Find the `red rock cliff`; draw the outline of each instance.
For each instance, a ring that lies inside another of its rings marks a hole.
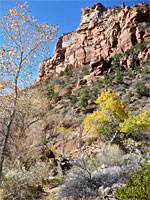
[[[57,43],[55,47],[54,56],[51,58],[42,62],[39,67],[39,74],[36,79],[37,82],[44,79],[48,78],[54,71],[59,73],[63,69],[66,64],[71,64],[75,67],[80,67],[86,64],[89,64],[102,59],[103,58],[108,59],[117,53],[122,53],[138,43],[143,42],[150,41],[150,20],[149,5],[145,3],[141,3],[130,7],[125,7],[124,3],[119,7],[109,8],[105,8],[101,3],[97,3],[91,7],[82,8],[82,14],[80,24],[78,28],[74,31],[69,33],[64,34],[59,38]]]

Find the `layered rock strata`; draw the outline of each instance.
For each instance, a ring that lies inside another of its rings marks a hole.
[[[53,57],[42,62],[39,67],[39,73],[36,79],[36,82],[50,77],[53,72],[57,72],[59,73],[69,64],[76,68],[87,64],[91,64],[91,73],[97,66],[98,68],[98,63],[102,63],[103,59],[108,59],[116,54],[122,53],[139,43],[144,42],[150,41],[150,20],[149,5],[145,3],[138,4],[131,7],[125,7],[124,3],[120,7],[106,8],[100,3],[97,3],[91,7],[82,8],[82,13],[81,20],[79,26],[75,31],[68,33],[64,34],[59,38],[55,48]],[[103,63],[99,71],[99,73],[102,68],[103,71]],[[150,52],[150,49],[147,49],[147,52]],[[150,57],[146,55],[148,58]]]

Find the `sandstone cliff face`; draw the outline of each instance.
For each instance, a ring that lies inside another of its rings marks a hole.
[[[62,71],[67,64],[72,64],[73,67],[80,67],[87,64],[91,64],[91,73],[93,70],[93,63],[98,63],[105,59],[109,60],[109,58],[113,56],[117,53],[122,53],[139,43],[142,42],[150,41],[150,20],[149,5],[144,3],[139,4],[131,7],[125,7],[123,3],[120,7],[109,8],[105,8],[101,3],[97,3],[91,7],[82,8],[82,14],[80,24],[78,28],[74,31],[63,35],[59,39],[55,47],[54,56],[51,58],[42,62],[39,67],[39,74],[36,79],[36,82],[50,77],[53,72],[58,72]],[[150,47],[146,50],[147,52],[147,59],[149,59]]]

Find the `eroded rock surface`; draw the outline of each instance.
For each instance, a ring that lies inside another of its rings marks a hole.
[[[87,64],[91,64],[91,72],[93,67],[93,63],[100,63],[99,68],[97,74],[101,74],[101,68],[103,71],[104,65],[102,62],[102,58],[107,60],[111,57],[118,53],[122,53],[131,48],[137,44],[141,42],[145,42],[150,41],[150,20],[149,5],[145,3],[138,4],[131,7],[126,7],[122,3],[120,7],[106,8],[100,3],[95,3],[92,7],[88,7],[82,8],[82,13],[81,20],[79,26],[75,31],[68,33],[64,34],[59,38],[55,48],[53,57],[42,62],[39,67],[39,74],[36,79],[36,82],[50,77],[54,71],[59,73],[64,70],[65,66],[68,64],[72,64],[73,67],[80,67]],[[150,50],[147,50],[147,54],[144,56],[149,57],[148,55]]]

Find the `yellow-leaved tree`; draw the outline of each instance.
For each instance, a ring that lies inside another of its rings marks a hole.
[[[96,136],[100,136],[101,141],[102,140],[113,141],[118,133],[123,133],[127,135],[137,131],[146,130],[150,128],[150,111],[146,111],[135,116],[126,108],[125,104],[120,101],[117,93],[113,93],[110,89],[103,91],[101,95],[100,94],[95,102],[95,103],[99,104],[100,108],[99,110],[95,111],[92,113],[87,115],[83,123],[84,125],[84,130],[90,133],[91,137]]]
[[[8,12],[5,16],[0,19],[1,38],[0,47],[0,146],[1,144],[0,153],[0,176],[1,178],[3,160],[4,158],[4,153],[8,138],[11,132],[11,128],[15,115],[17,106],[17,102],[20,95],[20,91],[28,86],[32,79],[31,76],[35,66],[37,67],[37,62],[41,61],[42,56],[49,56],[50,48],[50,43],[54,42],[56,39],[58,29],[58,25],[50,25],[45,22],[41,24],[33,17],[28,9],[28,5],[26,1],[22,3],[19,0],[16,7],[12,9],[7,8]],[[24,98],[24,103],[26,100]]]
[[[127,135],[128,135],[134,132],[141,131],[149,130],[150,128],[150,112],[149,110],[141,113],[140,113],[137,115],[136,116],[130,115],[128,119],[124,120],[124,122],[120,123],[119,126],[119,130]]]

